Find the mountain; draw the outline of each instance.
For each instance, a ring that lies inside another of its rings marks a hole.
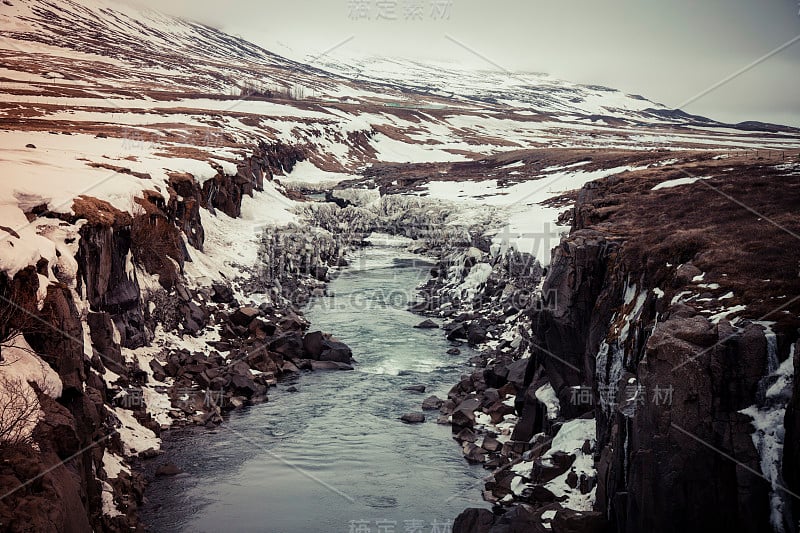
[[[208,143],[229,149],[265,138],[308,146],[317,165],[325,170],[350,171],[374,162],[455,160],[512,149],[560,146],[653,148],[729,147],[782,149],[796,142],[798,132],[791,128],[755,129],[744,124],[739,128],[669,110],[648,100],[603,87],[575,85],[543,75],[496,72],[467,72],[449,67],[433,67],[410,61],[373,58],[354,63],[333,62],[324,55],[309,65],[291,61],[215,29],[117,3],[68,1],[12,0],[0,6],[6,125],[25,117],[27,131],[43,131],[59,125],[73,133],[106,133],[112,123],[127,137],[165,142],[175,150],[182,145],[177,139],[190,133],[193,147],[204,151]]]

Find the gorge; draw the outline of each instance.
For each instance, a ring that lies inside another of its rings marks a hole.
[[[798,345],[800,337],[800,129],[757,121],[729,125],[605,87],[565,82],[543,74],[466,71],[399,60],[295,62],[209,26],[106,0],[10,0],[0,4],[0,169],[0,531],[356,531],[551,532],[798,531],[800,480]]]

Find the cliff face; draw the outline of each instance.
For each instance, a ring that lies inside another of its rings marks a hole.
[[[637,191],[636,181],[614,178],[587,185],[578,196],[571,232],[554,251],[543,292],[557,291],[557,305],[532,312],[532,350],[526,373],[526,385],[544,375],[558,395],[564,419],[590,415],[597,420],[595,463],[597,471],[595,508],[609,521],[610,531],[766,531],[795,531],[797,502],[780,487],[791,490],[798,485],[798,394],[794,346],[798,335],[795,314],[784,311],[781,280],[794,284],[795,272],[779,263],[771,265],[775,288],[764,285],[759,303],[774,297],[774,312],[748,312],[746,298],[741,300],[743,316],[725,302],[740,295],[735,277],[746,253],[762,254],[761,261],[772,262],[763,245],[753,250],[719,250],[720,234],[740,232],[750,214],[739,212],[740,224],[716,225],[716,213],[708,204],[714,192],[694,190],[697,213],[684,230],[701,221],[714,224],[704,231],[702,242],[649,244],[647,233],[664,229],[647,228],[648,217],[658,217],[657,198],[638,206],[625,194]],[[797,249],[778,232],[763,236],[785,254]],[[529,425],[539,399],[527,395],[519,426]],[[576,401],[575,390],[591,389],[591,400]],[[759,421],[772,415],[780,428]],[[785,447],[783,436],[783,408],[787,408]],[[532,424],[531,433],[548,430],[540,424]],[[728,263],[709,257],[728,254]],[[676,234],[662,233],[661,240],[669,240]],[[739,272],[754,279],[755,272]],[[646,225],[633,232],[634,224]],[[661,205],[662,213],[673,206]]]
[[[544,310],[534,318],[534,332],[541,346],[534,349],[528,372],[543,371],[559,396],[565,418],[582,415],[586,405],[576,405],[571,396],[575,387],[591,387],[596,408],[598,452],[597,508],[623,531],[713,530],[718,527],[758,532],[769,520],[768,505],[769,484],[752,472],[760,472],[759,457],[750,438],[750,418],[738,412],[755,403],[757,386],[766,369],[766,342],[762,327],[751,324],[736,332],[727,322],[716,326],[687,306],[674,306],[668,311],[648,287],[654,287],[644,273],[627,271],[619,262],[618,247],[585,230],[576,230],[555,252],[546,286],[564,296],[555,310]],[[705,354],[682,366],[688,357],[708,350]],[[637,294],[627,302],[624,295],[633,291]],[[727,450],[730,460],[716,449]]]
[[[0,493],[0,529],[11,531],[119,531],[137,529],[136,510],[145,488],[142,478],[125,464],[125,456],[151,457],[154,453],[126,440],[131,426],[138,424],[156,436],[162,426],[151,416],[145,397],[131,397],[152,379],[164,380],[168,374],[187,391],[211,387],[208,376],[215,376],[221,399],[230,400],[229,409],[267,391],[268,379],[256,380],[249,369],[255,365],[273,375],[283,371],[273,361],[283,362],[295,353],[284,350],[276,356],[265,349],[271,335],[291,331],[302,338],[303,320],[298,318],[290,324],[284,315],[273,316],[276,326],[265,322],[275,310],[248,309],[237,313],[221,311],[224,306],[237,306],[229,287],[221,283],[200,291],[189,288],[183,275],[184,263],[191,260],[187,245],[202,251],[205,236],[200,209],[218,209],[233,217],[240,215],[242,198],[264,188],[264,180],[293,166],[303,152],[291,146],[262,144],[240,164],[234,176],[219,169],[217,177],[200,184],[190,175],[175,175],[170,181],[170,191],[144,191],[136,201],[142,210],[127,214],[106,202],[88,197],[76,198],[71,215],[58,215],[57,223],[76,228],[74,276],[43,260],[10,276],[0,272],[0,293],[3,297],[1,338],[6,339],[11,331],[21,331],[33,354],[56,373],[62,385],[60,395],[37,389],[39,419],[28,440],[12,445],[0,444]],[[155,359],[144,370],[125,350],[150,346],[156,327],[194,334],[213,320],[226,324],[228,351],[242,343],[243,367],[208,353],[178,353],[173,364],[162,365]],[[186,412],[209,411],[198,421],[219,420],[220,407],[201,403]],[[0,351],[0,364],[15,369],[14,348],[7,340]],[[173,318],[153,304],[155,300],[177,308]],[[154,276],[161,288],[144,285],[140,273]],[[46,285],[50,267],[53,276],[65,282]],[[264,348],[253,351],[248,346],[258,342]]]

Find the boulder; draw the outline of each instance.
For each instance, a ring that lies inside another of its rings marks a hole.
[[[274,324],[267,322],[260,318],[256,318],[248,325],[248,331],[258,339],[264,340],[274,335],[277,329]]]
[[[427,319],[414,326],[414,328],[423,329],[434,329],[439,328],[438,324],[437,324],[433,321],[429,319]]]
[[[515,361],[508,365],[508,372],[506,377],[507,381],[513,383],[517,388],[517,390],[524,390],[524,380],[527,367],[530,361],[529,359],[519,359],[521,360]]]
[[[296,313],[290,310],[283,319],[279,323],[281,329],[285,331],[295,331],[300,332],[305,330],[309,324],[307,320]]]
[[[487,333],[486,329],[476,322],[472,322],[469,326],[467,330],[467,340],[469,344],[473,346],[486,342],[487,338]]]
[[[290,361],[284,361],[283,366],[282,364],[281,371],[284,373],[295,373],[300,372],[298,368],[295,364]]]
[[[437,410],[441,408],[444,402],[445,401],[434,395],[432,395],[425,399],[422,403],[422,410]]]
[[[247,328],[253,320],[260,315],[259,309],[252,307],[239,307],[230,317],[230,319],[233,324]]]
[[[149,365],[153,374],[153,378],[157,381],[164,382],[167,376],[166,371],[163,365],[159,361],[154,358],[150,360]]]
[[[212,302],[228,304],[234,301],[233,290],[230,286],[223,283],[214,283],[210,289],[214,291],[211,296],[211,300]]]
[[[319,361],[334,361],[347,364],[351,362],[352,358],[352,351],[347,345],[341,342],[328,339],[328,340],[323,341],[323,349],[319,356]]]
[[[453,524],[452,533],[490,533],[495,520],[495,516],[490,510],[483,508],[469,508],[461,512],[455,520]]]
[[[317,266],[312,268],[312,276],[319,281],[325,282],[329,281],[329,275],[328,277],[329,268],[325,266]]]
[[[559,533],[604,533],[608,530],[609,525],[602,512],[592,511],[577,511],[569,509],[563,509],[558,511],[552,521],[552,531]]]
[[[426,386],[421,384],[416,384],[418,385],[414,385],[403,387],[402,390],[411,392],[424,393],[426,390]]]
[[[299,332],[290,331],[279,335],[270,341],[269,346],[270,351],[292,358],[297,357],[301,357],[303,353],[303,347],[302,338]]]
[[[472,428],[475,422],[475,416],[474,412],[479,406],[479,400],[475,398],[466,400],[457,406],[455,410],[453,411],[451,420],[454,430],[457,428],[467,427]]]
[[[243,396],[247,398],[250,398],[260,392],[260,389],[253,379],[252,375],[248,376],[240,375],[236,374],[231,377],[229,387],[237,395]]]
[[[458,432],[453,438],[461,443],[468,442],[474,443],[477,439],[477,436],[473,430],[465,427]]]
[[[544,484],[564,474],[570,467],[575,460],[575,456],[567,454],[561,451],[556,451],[552,456],[550,461],[537,458],[534,462],[531,475],[532,480],[536,483]]]
[[[168,476],[174,476],[184,472],[173,463],[165,463],[157,467],[155,474],[157,477]]]
[[[487,451],[473,443],[467,442],[464,446],[463,450],[463,454],[466,460],[471,463],[483,463],[486,459]]]
[[[353,367],[351,365],[334,361],[314,361],[310,361],[311,369],[316,371],[319,370],[353,370]]]
[[[320,331],[315,331],[305,334],[302,341],[303,349],[307,357],[318,360],[323,350],[323,343],[325,339],[323,333]]]
[[[481,447],[489,452],[495,453],[500,451],[502,449],[502,445],[496,438],[492,437],[485,437],[481,446]]]
[[[425,421],[425,415],[420,412],[410,412],[412,413],[407,413],[401,416],[400,420],[408,424],[412,424],[421,423]]]
[[[464,323],[459,322],[455,322],[445,327],[448,331],[446,338],[451,341],[462,339],[467,340],[467,329]]]

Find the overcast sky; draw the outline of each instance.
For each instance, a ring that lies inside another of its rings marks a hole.
[[[682,109],[726,121],[760,120],[800,126],[800,19],[797,0],[497,0],[254,0],[130,0],[217,27],[288,56],[287,48],[293,51],[294,59],[317,56],[352,36],[346,44],[330,53],[335,57],[366,54],[451,61],[494,70],[493,63],[509,70],[544,72],[574,82],[607,85],[675,108],[797,37],[797,41]],[[470,51],[454,43],[448,36],[466,45]]]

